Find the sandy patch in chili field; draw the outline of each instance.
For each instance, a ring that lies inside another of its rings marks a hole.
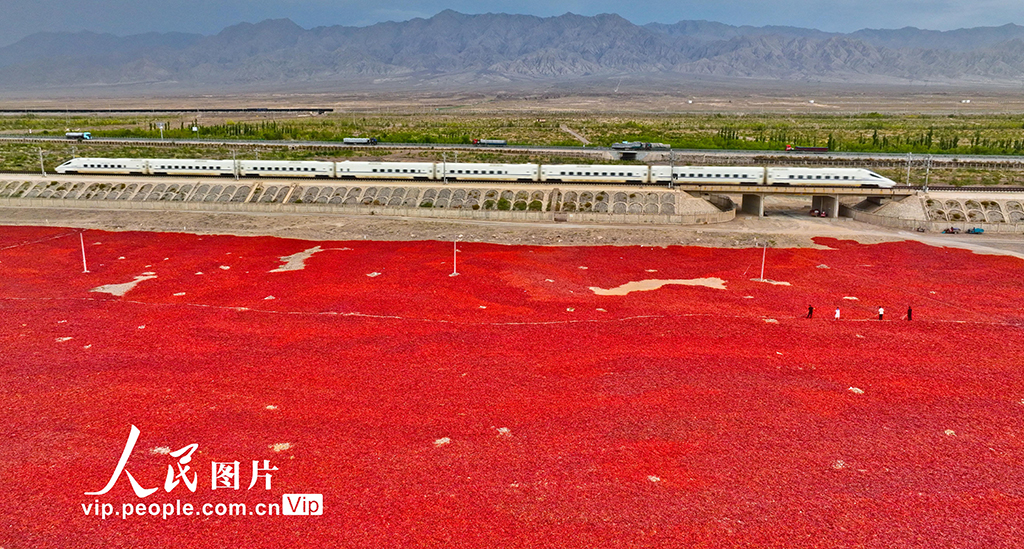
[[[264,237],[85,231],[89,273],[83,273],[77,229],[2,226],[0,233],[0,425],[8,435],[0,450],[5,496],[0,502],[0,547],[610,547],[770,546],[775,547],[1012,547],[1024,523],[1024,377],[1021,372],[1024,337],[1024,260],[905,242],[867,244],[818,238],[819,248],[767,249],[764,278],[790,282],[789,286],[759,283],[762,249],[679,247],[546,247],[459,243],[458,277],[451,277],[452,242],[315,242]],[[259,516],[258,505],[281,504],[285,494],[323,494],[322,516]],[[134,424],[140,433],[123,469],[153,494],[140,499],[123,472],[110,490],[98,496],[114,472]],[[674,283],[614,296],[593,292],[655,278],[661,281],[721,280],[724,288]],[[120,513],[125,505],[170,506],[174,516],[96,516],[97,503]],[[239,463],[238,488],[215,486],[214,463]],[[246,504],[246,516],[217,515],[220,504]],[[134,282],[121,296],[91,290]],[[197,509],[191,516],[178,513],[184,503]]]

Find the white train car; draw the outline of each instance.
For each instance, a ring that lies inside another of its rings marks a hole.
[[[244,160],[239,162],[240,175],[250,177],[330,178],[335,178],[335,163],[318,161],[280,161],[258,160]]]
[[[395,179],[428,180],[436,179],[435,163],[417,162],[369,162],[345,161],[335,163],[335,177],[345,179]]]
[[[604,182],[627,183],[646,183],[650,181],[650,167],[643,165],[540,165],[540,181],[561,182]]]
[[[668,183],[672,175],[674,182],[684,184],[709,184],[760,185],[765,183],[765,167],[741,167],[723,166],[719,167],[693,166],[653,166],[651,170],[651,183]]]
[[[56,167],[55,171],[60,174],[116,174],[145,175],[149,173],[147,169],[147,161],[143,159],[113,158],[91,158],[83,157],[69,160]]]
[[[188,176],[234,176],[236,167],[233,160],[178,159],[150,159],[145,161],[148,165],[148,174],[153,175]]]
[[[436,163],[437,179],[461,180],[529,181],[538,181],[540,171],[538,164],[491,164],[469,163]]]
[[[851,186],[889,188],[896,187],[895,182],[869,170],[857,168],[767,168],[767,185],[837,186]]]

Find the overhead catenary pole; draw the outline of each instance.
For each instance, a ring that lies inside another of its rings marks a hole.
[[[675,175],[674,170],[674,150],[670,150],[670,164],[669,183],[668,185],[670,189],[674,188]]]
[[[926,162],[926,170],[925,179],[923,187],[923,192],[927,192],[928,188],[930,169],[932,162],[931,154],[929,155]]]
[[[46,176],[45,165],[44,166],[43,153],[41,147],[39,149],[39,159],[41,171],[42,176]]]

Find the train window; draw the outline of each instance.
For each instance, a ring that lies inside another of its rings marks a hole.
[[[822,176],[818,175],[817,177],[816,175],[816,179],[822,179]]]
[[[372,169],[372,172],[375,173],[377,172],[377,169],[373,168],[375,169]]]

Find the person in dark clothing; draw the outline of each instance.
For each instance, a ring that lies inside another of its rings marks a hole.
[[[881,321],[883,320],[884,310],[884,308],[883,307],[879,307],[878,312],[878,320]]]
[[[808,311],[806,317],[806,318],[810,319],[812,318],[814,309],[813,306],[808,306]]]
[[[908,307],[907,311],[907,315],[906,319],[907,321],[911,321],[912,319],[912,307]]]

